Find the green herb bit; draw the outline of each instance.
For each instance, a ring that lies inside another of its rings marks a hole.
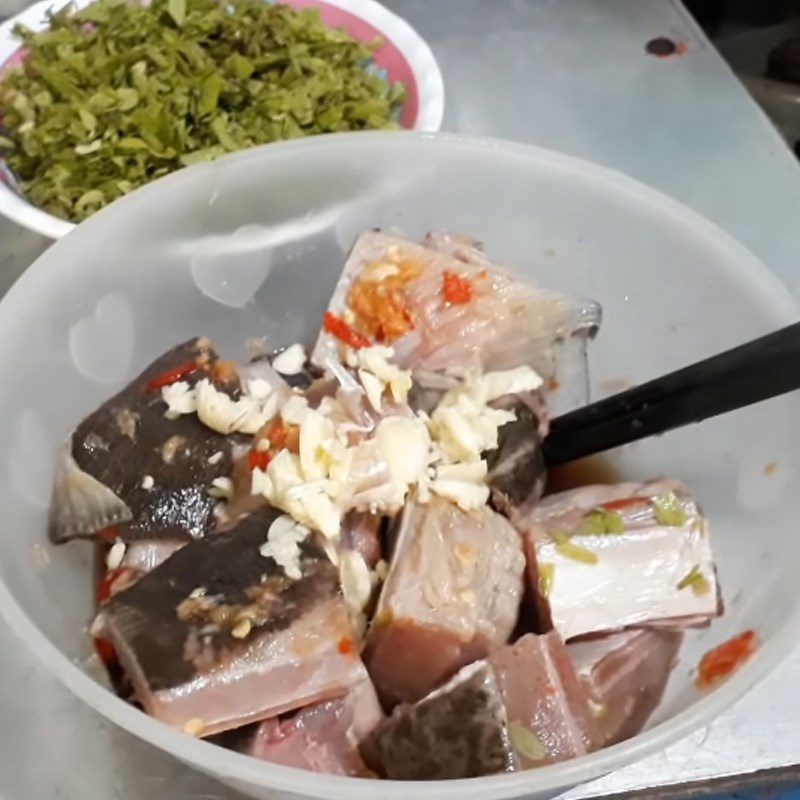
[[[590,550],[574,543],[563,533],[554,533],[552,537],[555,543],[555,548],[556,552],[565,557],[575,561],[589,565],[593,565],[598,562],[598,558],[597,554]]]
[[[546,752],[540,740],[527,726],[515,721],[509,724],[509,734],[512,744],[517,751],[526,758],[532,761],[541,761],[546,758]]]
[[[686,588],[691,587],[695,595],[700,596],[706,595],[710,590],[710,584],[700,570],[699,565],[694,565],[687,575],[677,584],[678,591]]]
[[[540,593],[545,597],[549,596],[552,588],[554,576],[554,572],[555,566],[551,563],[542,563],[538,565],[538,585]]]
[[[81,10],[69,5],[49,17],[49,30],[37,32],[19,26],[13,31],[28,54],[21,65],[3,73],[0,90],[3,124],[0,152],[29,202],[56,217],[79,222],[125,193],[184,166],[210,161],[226,153],[275,141],[331,132],[397,127],[395,119],[405,99],[405,87],[385,81],[367,67],[380,42],[361,43],[342,30],[327,27],[314,9],[296,10],[285,5],[257,0],[157,0],[143,4],[122,0],[96,0]]]
[[[600,508],[596,508],[586,514],[584,518],[582,533],[589,535],[622,534],[625,529],[624,522],[620,514],[615,512]]]
[[[670,526],[680,526],[686,523],[687,516],[681,505],[679,500],[673,492],[653,497],[651,501],[654,509],[655,520],[661,525]]]

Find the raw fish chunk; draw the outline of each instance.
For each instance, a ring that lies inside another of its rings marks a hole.
[[[358,746],[376,727],[385,718],[369,679],[357,685],[344,696],[318,703],[303,709],[288,719],[270,719],[249,730],[245,742],[240,742],[236,749],[262,760],[319,773],[364,777],[374,777],[374,773],[365,766]]]
[[[488,508],[467,512],[437,497],[425,505],[409,500],[402,514],[392,560],[367,641],[365,660],[382,701],[389,706],[402,701],[417,701],[454,674],[462,666],[487,655],[491,647],[506,644],[516,622],[523,586],[524,559],[519,535],[505,519]]]
[[[489,660],[495,672],[509,723],[509,729],[522,769],[570,759],[591,752],[601,744],[600,734],[590,706],[586,690],[579,680],[562,641],[555,631],[541,636],[528,634],[516,642],[493,652]]]
[[[217,501],[208,491],[214,479],[231,473],[233,440],[204,426],[193,413],[167,420],[161,390],[151,382],[198,366],[180,377],[191,385],[209,374],[198,365],[211,366],[217,359],[207,340],[195,339],[178,346],[161,356],[130,384],[83,421],[73,433],[61,458],[53,492],[49,528],[50,539],[57,543],[78,537],[91,537],[108,527],[117,527],[116,534],[124,539],[149,538],[185,539],[201,537],[215,525],[213,510]]]
[[[362,748],[367,763],[386,778],[398,780],[439,780],[475,777],[513,771],[518,767],[518,761],[510,740],[506,716],[494,672],[485,660],[465,667],[446,684],[416,704],[398,706],[390,717],[367,740]]]
[[[676,658],[683,636],[682,631],[642,629],[634,629],[571,643],[567,647],[567,652],[592,701],[605,745],[613,744],[633,736],[641,730],[660,701]]]
[[[99,620],[102,631],[110,638],[145,710],[170,726],[206,736],[342,695],[367,677],[358,653],[339,586],[337,570],[312,539],[300,544],[301,579],[293,580],[270,558],[258,552],[277,513],[271,509],[242,519],[232,530],[189,543],[128,589],[112,597],[101,609]]]
[[[641,484],[592,485],[545,497],[519,525],[526,530],[529,555],[529,576],[536,575],[539,595],[545,595],[554,627],[565,640],[591,633],[614,631],[632,626],[655,625],[682,627],[706,623],[720,612],[720,599],[707,522],[685,486],[677,481],[664,480]]]
[[[500,370],[530,364],[546,380],[558,379],[560,346],[574,337],[584,342],[596,332],[601,317],[598,304],[544,289],[489,261],[480,251],[462,242],[457,249],[444,246],[442,238],[428,240],[429,247],[375,231],[361,234],[351,251],[329,305],[329,311],[351,321],[354,330],[371,342],[393,345],[398,365],[426,374],[472,368]],[[323,330],[311,358],[321,366],[339,358],[340,340]],[[449,302],[442,292],[446,274],[470,282],[459,302]]]

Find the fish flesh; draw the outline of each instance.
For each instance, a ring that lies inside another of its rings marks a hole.
[[[241,731],[225,734],[219,743],[261,760],[318,773],[359,777],[376,777],[365,764],[359,750],[360,743],[378,726],[384,716],[373,687],[368,679],[356,685],[345,695],[309,706],[286,718],[273,718]]]
[[[567,645],[567,653],[590,697],[603,738],[603,746],[614,744],[634,736],[643,728],[651,714],[661,701],[668,679],[676,661],[677,653],[683,638],[683,632],[678,630],[633,629],[611,634],[576,641]]]
[[[552,632],[543,636],[528,634],[515,643],[494,650],[488,658],[463,667],[451,680],[416,703],[399,705],[365,742],[362,748],[366,761],[381,775],[392,779],[429,780],[473,777],[542,766],[586,754],[599,746],[601,739],[585,687],[581,684],[558,633]]]
[[[586,634],[619,630],[630,626],[661,625],[677,628],[706,623],[722,611],[708,525],[687,488],[676,480],[660,480],[642,484],[631,483],[587,486],[545,497],[518,526],[526,532],[529,578],[537,581],[532,588],[539,593],[540,603],[548,605],[552,624],[565,641]]]
[[[359,554],[370,568],[374,568],[382,556],[381,534],[385,517],[367,512],[350,511],[343,519],[339,545],[341,549],[351,550]]]
[[[207,340],[194,339],[177,346],[159,358],[124,389],[81,422],[71,436],[61,456],[53,491],[48,533],[53,542],[60,543],[75,538],[90,538],[111,527],[115,536],[129,542],[138,538],[192,539],[201,537],[215,526],[214,509],[218,502],[208,491],[214,480],[231,473],[233,438],[219,434],[202,424],[193,413],[168,420],[165,416],[166,406],[159,390],[148,389],[148,384],[177,371],[190,370],[180,378],[193,386],[218,359]]]
[[[509,724],[511,739],[523,769],[554,763],[583,755],[596,749],[601,743],[600,733],[590,705],[586,689],[580,682],[563,643],[555,630],[545,635],[526,634],[515,643],[494,651],[488,659],[495,673]]]
[[[127,589],[113,596],[99,611],[99,627],[112,642],[146,712],[171,726],[205,736],[271,717],[346,693],[368,676],[358,654],[338,580],[338,572],[315,541],[310,538],[300,544],[300,580],[290,579],[271,557],[262,556],[259,551],[278,512],[271,509],[244,517],[232,530],[190,542]]]
[[[367,763],[383,777],[399,780],[439,780],[475,777],[513,771],[518,768],[518,760],[511,743],[506,715],[494,672],[486,661],[480,661],[465,667],[447,683],[414,705],[404,704],[395,708],[392,714],[363,744],[362,752]]]
[[[491,647],[506,644],[516,622],[523,588],[522,572],[525,564],[520,537],[505,519],[488,508],[467,512],[435,496],[426,505],[409,499],[399,521],[393,556],[367,639],[364,658],[383,704],[390,707],[399,702],[416,702],[453,675],[462,666],[487,655]]]
[[[330,313],[353,319],[355,329],[373,343],[393,345],[397,365],[426,373],[446,373],[454,370],[483,369],[502,370],[528,364],[547,381],[558,379],[559,344],[571,339],[586,341],[595,335],[602,315],[596,303],[545,289],[521,279],[487,259],[479,250],[462,242],[456,250],[442,245],[443,238],[428,238],[426,246],[377,231],[361,234],[351,251],[329,305]],[[339,358],[341,341],[324,329],[312,354],[312,361],[321,366]],[[448,274],[469,282],[469,301],[454,303],[443,300],[443,282]]]

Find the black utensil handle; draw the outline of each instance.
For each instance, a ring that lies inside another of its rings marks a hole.
[[[548,467],[561,464],[756,403],[800,388],[800,322],[710,358],[556,418],[551,422],[550,433],[542,445]]]

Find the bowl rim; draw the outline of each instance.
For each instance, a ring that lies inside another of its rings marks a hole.
[[[215,162],[177,171],[118,200],[80,225],[84,235],[89,236],[94,225],[103,224],[106,214],[120,214],[131,200],[158,183],[184,181],[192,172],[224,169],[235,160],[253,160],[307,148],[344,147],[363,154],[365,136],[384,148],[414,140],[417,147],[459,148],[465,155],[494,153],[498,157],[525,161],[586,178],[609,193],[646,206],[692,232],[725,256],[731,271],[748,280],[750,285],[787,323],[797,320],[800,305],[780,280],[734,238],[700,214],[668,196],[613,169],[534,145],[452,134],[363,132],[338,134],[271,144],[234,153]],[[377,790],[385,800],[407,800],[409,782],[382,780],[378,787],[371,780],[311,773],[254,759],[188,736],[133,708],[95,681],[62,653],[28,617],[4,583],[0,582],[0,614],[52,675],[94,710],[134,736],[225,782],[335,800],[372,800]],[[462,800],[503,800],[537,792],[555,792],[589,781],[659,750],[708,723],[762,679],[789,652],[800,632],[800,604],[784,617],[770,639],[762,643],[755,656],[725,682],[676,715],[625,742],[567,761],[528,771],[470,779],[413,782],[413,792],[432,800],[458,797]],[[28,269],[0,302],[0,337],[6,324],[3,311],[23,291],[45,289],[48,268],[40,265],[58,252],[58,242]]]
[[[443,75],[431,47],[415,28],[403,18],[376,0],[312,0],[313,2],[338,8],[368,23],[386,37],[407,60],[417,86],[418,102],[417,118],[411,130],[433,132],[440,131],[444,115],[445,95]],[[14,191],[0,176],[0,214],[20,225],[55,241],[68,234],[78,224],[61,219],[42,210]],[[21,47],[17,44],[13,50],[13,28],[19,23],[36,27],[44,19],[47,9],[59,9],[74,2],[79,8],[88,5],[94,0],[40,0],[0,24],[0,69]]]

